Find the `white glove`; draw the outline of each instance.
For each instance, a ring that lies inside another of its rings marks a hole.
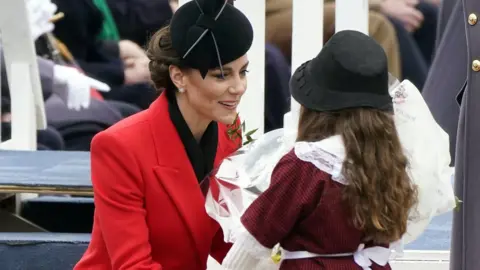
[[[26,4],[29,21],[32,37],[33,40],[35,40],[43,34],[51,32],[54,28],[54,24],[49,20],[53,17],[58,7],[49,0],[26,0]]]
[[[67,92],[66,102],[69,109],[79,110],[83,108],[89,108],[91,95],[90,97],[91,88],[95,88],[99,91],[106,92],[110,91],[110,87],[104,83],[89,77],[81,73],[75,68],[59,65],[54,65],[54,77],[55,83],[65,85]]]

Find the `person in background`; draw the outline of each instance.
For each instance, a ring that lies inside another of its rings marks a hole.
[[[280,48],[286,58],[290,61],[291,57],[292,23],[292,16],[293,0],[266,0],[266,40]],[[401,64],[397,38],[395,30],[387,18],[375,10],[369,11],[369,33],[383,48],[387,55],[390,73],[397,77],[401,77]],[[324,5],[324,42],[327,42],[330,37],[335,33],[335,1],[327,0]]]
[[[37,131],[37,141],[39,150],[64,150],[69,148],[70,144],[66,142],[61,129],[53,120],[58,118],[65,119],[66,115],[75,114],[85,115],[83,111],[90,111],[92,103],[94,108],[99,107],[96,100],[91,99],[90,94],[91,87],[96,87],[102,90],[109,90],[108,86],[84,75],[73,68],[57,64],[47,59],[38,56],[37,59],[43,97],[46,103],[45,106],[48,126],[46,130],[41,130]],[[44,35],[49,33],[54,29],[54,25],[51,21],[56,10],[56,6],[49,0],[28,0],[26,3],[29,21],[32,36],[32,42],[36,41]],[[2,140],[7,140],[11,137],[10,90],[5,65],[5,61],[1,60],[1,69],[2,83],[1,87],[2,99]],[[59,100],[58,106],[52,106],[51,101],[55,99]],[[3,50],[0,43],[0,56],[3,60]],[[70,127],[75,121],[75,119],[70,119]],[[104,109],[103,114],[109,114]],[[53,109],[54,113],[50,113]]]
[[[56,26],[50,21],[57,9],[55,5],[49,0],[28,0],[27,4],[32,32],[32,41],[35,41],[43,95],[45,102],[45,108],[49,130],[38,132],[39,143],[43,149],[89,151],[91,141],[94,135],[126,117],[137,112],[141,109],[129,104],[111,100],[104,100],[93,93],[98,89],[108,92],[109,86],[85,75],[65,46],[59,48],[60,42],[50,33]],[[50,143],[41,143],[47,136],[41,133],[48,132],[54,128],[57,133],[50,132],[54,137],[63,139],[63,144],[57,143],[63,147],[42,147],[52,145],[53,139],[45,141]],[[4,80],[3,93],[8,93],[8,86]],[[57,53],[52,52],[57,49]]]
[[[148,39],[160,28],[168,24],[171,19],[174,12],[178,7],[178,3],[168,0],[157,0],[153,1],[149,0],[101,0],[107,3],[117,28],[120,39],[125,40],[129,40],[143,47],[147,44]],[[98,2],[99,0],[94,0]]]
[[[375,8],[380,12],[389,18],[395,29],[397,34],[402,62],[402,72],[403,78],[412,81],[419,89],[423,88],[433,57],[435,46],[436,33],[438,17],[438,6],[431,3],[432,0],[384,0],[380,1],[376,0]]]
[[[62,0],[51,0],[58,6],[58,10],[64,13],[65,17],[55,24],[54,35],[67,46],[79,65],[86,74],[107,84],[111,87],[111,91],[101,94],[105,99],[121,101],[130,103],[145,110],[158,95],[150,83],[147,57],[141,47],[130,41],[121,42],[116,40],[101,40],[99,36],[103,28],[103,14],[94,3],[93,0],[80,0],[76,1]]]
[[[480,145],[478,141],[480,134],[480,124],[478,117],[480,110],[478,103],[480,99],[480,45],[480,23],[478,22],[480,14],[480,2],[476,0],[442,0],[441,19],[442,33],[433,63],[422,93],[425,100],[438,124],[449,134],[452,159],[452,164],[455,168],[454,190],[456,194],[462,202],[459,207],[458,211],[453,211],[453,221],[450,260],[450,270],[478,270],[480,265],[480,233],[479,226],[480,214],[480,199],[478,195],[480,191],[479,171],[480,157]]]

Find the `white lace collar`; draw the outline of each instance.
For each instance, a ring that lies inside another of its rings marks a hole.
[[[333,180],[346,186],[347,182],[341,173],[344,159],[345,159],[345,148],[341,135],[335,135],[320,141],[312,142],[296,142],[294,148],[295,154],[300,160],[311,163],[319,169],[331,175]]]

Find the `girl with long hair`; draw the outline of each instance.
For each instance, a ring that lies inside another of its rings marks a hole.
[[[292,95],[301,105],[296,146],[280,160],[272,173],[270,187],[253,202],[242,216],[241,221],[246,231],[239,235],[223,263],[227,269],[254,269],[259,262],[248,258],[261,258],[263,253],[267,256],[278,242],[282,248],[280,270],[299,269],[353,270],[363,269],[380,270],[389,269],[390,245],[400,240],[406,231],[410,212],[417,202],[417,189],[407,174],[408,159],[403,151],[394,121],[392,99],[388,91],[388,81],[389,77],[385,52],[373,39],[357,31],[341,31],[334,35],[317,57],[305,63],[297,69],[290,83]]]

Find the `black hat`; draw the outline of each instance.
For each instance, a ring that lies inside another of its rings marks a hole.
[[[393,107],[392,99],[388,91],[389,74],[386,54],[381,46],[369,36],[357,31],[345,30],[337,33],[328,41],[316,58],[301,65],[295,72],[290,81],[290,90],[293,98],[303,106],[309,109],[319,111],[331,111],[357,107],[367,107],[390,111]]]
[[[223,74],[222,66],[237,59],[247,53],[252,44],[253,36],[253,28],[246,16],[232,5],[227,3],[227,0],[192,0],[179,8],[175,13],[170,24],[170,29],[172,40],[172,45],[182,58],[182,65],[189,67],[194,68],[199,70],[204,78],[209,69],[220,68]]]

